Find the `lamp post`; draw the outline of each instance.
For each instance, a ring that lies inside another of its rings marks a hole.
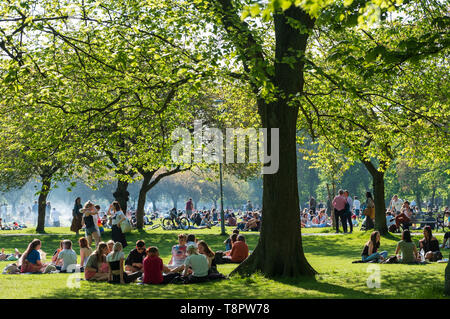
[[[226,235],[225,228],[224,214],[223,203],[223,185],[222,162],[219,162],[220,180],[220,207],[221,225],[221,235]]]
[[[224,211],[223,206],[223,166],[222,161],[223,157],[222,155],[219,159],[219,167],[220,187],[220,206],[221,226],[221,235],[227,235],[225,229]],[[225,101],[221,99],[218,99],[214,100],[214,106],[217,107],[217,105],[225,102]]]

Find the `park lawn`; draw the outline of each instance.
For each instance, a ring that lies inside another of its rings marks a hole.
[[[307,235],[303,237],[303,244],[308,261],[319,273],[314,280],[301,278],[291,279],[286,278],[268,279],[258,274],[245,278],[234,276],[229,280],[190,285],[143,286],[132,284],[119,286],[106,283],[95,283],[83,281],[75,283],[73,278],[83,274],[0,275],[0,298],[13,299],[44,298],[132,298],[160,298],[164,299],[177,298],[233,299],[246,298],[364,298],[443,298],[444,277],[445,263],[433,263],[425,265],[397,265],[350,263],[354,260],[358,260],[364,244],[368,239],[370,232],[356,231],[352,234],[343,235],[325,234],[333,231],[329,228],[320,229],[323,236]],[[132,249],[136,240],[144,239],[148,247],[152,245],[157,246],[165,264],[170,260],[170,249],[177,241],[177,234],[182,231],[166,231],[158,228],[141,232],[135,231],[127,235],[129,246],[125,248],[126,254]],[[30,241],[34,238],[35,230],[29,228],[19,231],[0,231],[0,247],[4,247],[7,253],[13,252],[14,248],[24,251]],[[47,262],[61,239],[70,239],[75,243],[77,237],[66,228],[46,228],[46,235],[36,236],[43,241],[42,249],[47,253]],[[215,250],[223,250],[226,236],[220,236],[220,227],[214,227],[211,229],[191,230],[199,239],[203,239]],[[400,236],[396,234],[383,237],[381,243],[381,250],[386,250],[392,255]],[[368,288],[367,283],[371,267],[378,267],[381,279],[380,288]],[[250,249],[254,248],[258,239],[258,232],[244,232]],[[220,272],[227,275],[234,269],[235,265],[217,265]],[[105,241],[110,240],[110,230],[102,236]],[[9,262],[0,262],[2,270]],[[79,247],[76,243],[73,248],[79,254]],[[69,288],[75,284],[79,284],[79,288]],[[11,235],[11,234],[29,234],[29,236]],[[416,243],[421,237],[413,236]],[[442,241],[442,235],[437,235],[438,240]],[[227,228],[227,232],[231,233],[232,228]],[[313,233],[308,228],[305,233]],[[448,249],[443,254],[448,257]]]

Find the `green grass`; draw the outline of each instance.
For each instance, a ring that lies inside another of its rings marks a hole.
[[[425,265],[379,265],[381,280],[381,288],[368,288],[366,283],[370,274],[367,270],[370,264],[351,264],[353,260],[360,259],[360,253],[371,232],[356,231],[351,235],[305,236],[303,242],[306,256],[309,262],[319,273],[314,280],[301,278],[290,279],[286,278],[268,279],[258,274],[247,278],[233,277],[229,280],[192,285],[140,286],[134,284],[118,286],[105,283],[80,282],[80,288],[69,288],[67,284],[70,274],[14,275],[0,275],[0,298],[133,298],[205,298],[210,299],[225,298],[229,299],[240,298],[406,298],[443,298],[444,274],[446,264],[433,263]],[[136,240],[143,238],[148,246],[157,246],[165,263],[170,260],[170,249],[177,241],[177,234],[182,231],[165,231],[160,228],[143,232],[134,231],[126,236],[129,244],[125,250],[126,254],[132,249]],[[27,229],[20,231],[0,231],[0,246],[5,248],[6,252],[13,252],[14,248],[23,251],[34,237],[35,229]],[[46,234],[37,236],[43,243],[42,248],[48,255],[47,262],[61,239],[70,239],[75,243],[78,238],[67,228],[46,228]],[[191,230],[199,239],[203,239],[215,250],[223,250],[225,237],[220,235],[220,227],[214,227],[213,229]],[[389,235],[381,239],[381,250],[387,250],[391,256],[399,239],[399,235]],[[254,249],[258,238],[258,232],[245,232],[246,238],[250,249]],[[305,229],[304,233],[334,233],[329,227],[320,229]],[[234,269],[235,265],[218,265],[220,273],[228,274]],[[108,229],[102,238],[106,241],[110,239],[110,233]],[[5,234],[19,234],[29,234],[29,236],[1,236]],[[1,269],[11,262],[0,262]],[[416,235],[413,239],[416,243],[421,238]],[[79,252],[78,244],[74,244],[75,251]],[[443,257],[447,257],[449,251],[445,250]],[[437,235],[438,240],[442,241],[442,235]],[[231,233],[232,228],[227,228],[227,232]],[[61,236],[53,234],[65,234]]]

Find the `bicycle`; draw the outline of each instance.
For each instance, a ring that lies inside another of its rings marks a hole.
[[[188,219],[175,211],[174,213],[173,209],[169,214],[169,216],[162,219],[161,226],[164,230],[175,230],[179,229],[186,230],[190,228],[190,223]]]

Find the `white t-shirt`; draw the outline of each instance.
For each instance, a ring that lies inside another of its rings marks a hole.
[[[124,213],[121,211],[117,211],[112,219],[112,225],[117,225],[120,220],[124,217],[125,217]]]
[[[391,203],[391,207],[394,207],[396,211],[400,211],[402,207],[403,203],[403,201],[402,200],[398,198],[397,201],[392,200]]]
[[[353,208],[357,210],[360,210],[360,201],[357,199],[356,198],[353,202]]]

